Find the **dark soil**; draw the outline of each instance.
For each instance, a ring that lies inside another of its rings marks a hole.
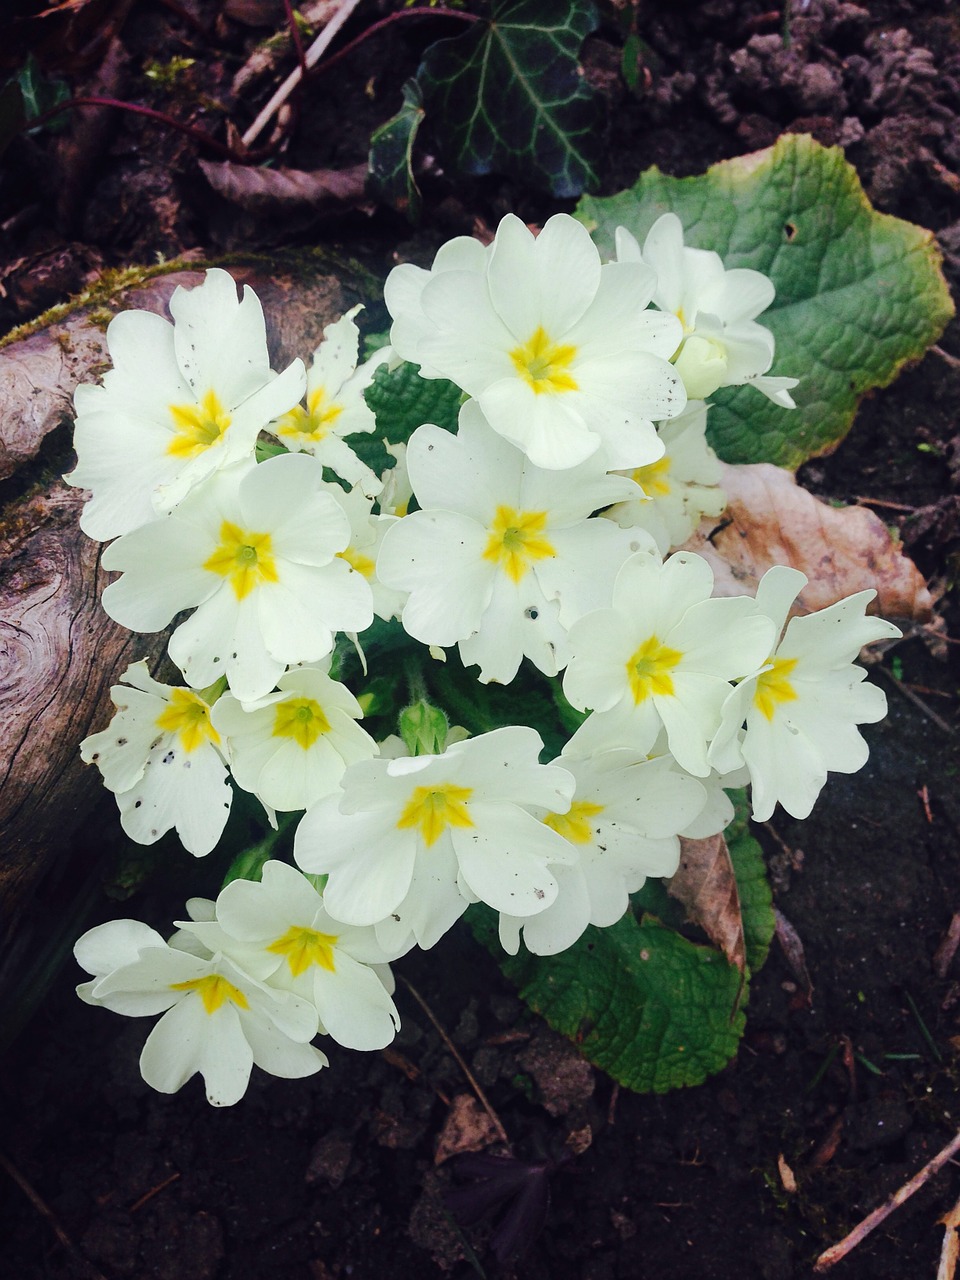
[[[960,394],[960,331],[954,324],[935,353],[864,405],[853,431],[832,457],[808,463],[801,478],[822,496],[868,503],[899,530],[921,567],[944,592],[940,607],[949,641],[921,632],[902,643],[873,674],[889,692],[890,717],[867,730],[872,758],[860,775],[830,781],[811,820],[776,819],[756,833],[768,852],[777,906],[799,935],[814,993],[777,946],[751,988],[746,1036],[736,1061],[704,1086],[658,1098],[621,1092],[520,1004],[488,955],[463,930],[396,966],[428,1002],[489,1096],[521,1160],[547,1162],[532,1180],[550,1180],[547,1225],[520,1260],[500,1267],[489,1250],[490,1222],[460,1232],[442,1207],[455,1162],[433,1165],[450,1100],[471,1090],[455,1060],[402,982],[397,996],[405,1027],[385,1055],[331,1054],[331,1068],[305,1083],[255,1076],[244,1102],[226,1112],[208,1108],[198,1079],[172,1099],[150,1092],[136,1069],[147,1026],[81,1005],[71,990],[79,975],[69,961],[0,1066],[2,1273],[21,1280],[140,1277],[162,1280],[309,1280],[478,1274],[580,1280],[786,1280],[809,1276],[813,1259],[929,1160],[960,1125],[960,961],[938,976],[932,958],[960,902],[956,644],[960,619],[953,587],[960,569],[960,441],[954,407]],[[620,80],[618,31],[612,19],[586,45],[588,72],[610,101],[604,191],[620,190],[651,162],[678,176],[769,143],[786,128],[843,145],[877,206],[939,233],[953,286],[960,286],[960,14],[944,3],[794,4],[793,43],[784,49],[779,15],[760,4],[714,0],[641,9],[644,66],[637,94]],[[398,254],[426,259],[444,237],[493,225],[509,208],[538,221],[559,205],[499,178],[456,180],[436,160],[424,177],[425,219],[418,233],[387,211],[256,216],[213,194],[198,168],[195,142],[134,116],[105,111],[64,133],[19,138],[6,154],[0,189],[0,325],[17,324],[71,293],[100,267],[200,250],[319,241],[356,253],[384,275]],[[224,111],[243,128],[290,62],[235,102],[229,84],[253,44],[281,25],[250,27],[206,4],[158,3],[90,5],[95,19],[17,28],[5,47],[12,66],[31,43],[46,68],[65,74],[74,92],[97,91],[167,110],[221,136]],[[295,168],[345,168],[363,160],[370,130],[391,114],[427,40],[451,33],[449,20],[391,26],[307,90],[283,163]],[[943,1235],[939,1220],[960,1194],[956,1168],[949,1166],[836,1267],[837,1280],[934,1279]],[[180,911],[183,894],[167,873],[125,906],[98,898],[85,922],[128,913],[162,925]],[[117,826],[112,807],[103,806],[103,829],[40,900],[52,920],[66,911]],[[143,78],[146,61],[194,58],[170,88]],[[235,0],[226,13],[269,15],[266,0]],[[191,859],[189,892],[204,891]]]

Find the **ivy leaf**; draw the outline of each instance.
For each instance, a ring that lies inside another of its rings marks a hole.
[[[398,211],[406,214],[410,222],[418,223],[421,210],[421,194],[414,178],[412,166],[412,150],[419,127],[424,117],[422,92],[417,81],[412,78],[403,85],[403,105],[398,113],[372,133],[369,157],[369,181],[372,192],[385,203]]]
[[[451,431],[456,431],[461,398],[460,389],[446,379],[428,379],[420,377],[418,365],[405,362],[391,371],[382,365],[364,394],[367,405],[376,415],[377,434],[393,444],[405,443],[416,428],[426,422]]]
[[[940,336],[953,312],[933,233],[874,210],[840,148],[825,148],[807,136],[786,136],[765,151],[719,163],[697,178],[674,179],[654,168],[644,173],[631,190],[609,198],[583,198],[577,215],[591,229],[602,252],[612,256],[616,226],[625,226],[642,242],[656,218],[673,210],[684,224],[686,244],[719,252],[727,268],[748,267],[769,274],[778,292],[772,307],[760,319],[774,334],[778,351],[771,373],[798,377],[795,411],[779,409],[751,387],[721,389],[713,399],[708,435],[721,458],[730,463],[768,462],[794,468],[809,457],[829,451],[850,429],[860,398],[871,389],[888,385],[907,361],[918,359]]]
[[[24,115],[28,123],[70,98],[70,88],[65,80],[45,75],[35,57],[30,52],[15,79],[19,87]],[[43,126],[36,126],[54,134],[68,127],[69,121],[65,114],[49,121]]]
[[[599,23],[591,0],[506,0],[494,5],[490,19],[475,23],[463,35],[436,43],[426,53],[417,75],[442,151],[465,174],[501,172],[547,187],[557,197],[574,197],[598,182],[592,159],[598,148],[599,101],[585,80],[577,58],[584,39]]]
[[[724,1067],[735,1053],[744,1027],[740,974],[718,951],[691,943],[650,916],[639,923],[630,913],[609,929],[589,927],[575,946],[554,957],[537,957],[523,951],[515,957],[505,956],[499,947],[495,912],[473,906],[467,914],[476,935],[492,952],[525,1001],[559,1031],[574,1039],[584,1056],[631,1090],[657,1093],[698,1084]]]

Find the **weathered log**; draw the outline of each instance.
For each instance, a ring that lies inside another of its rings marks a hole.
[[[98,773],[79,762],[78,745],[84,736],[104,726],[110,714],[108,690],[129,662],[145,657],[154,665],[164,650],[166,635],[134,635],[105,616],[98,601],[109,576],[99,569],[99,545],[82,534],[77,523],[85,496],[59,478],[72,464],[69,436],[73,390],[79,382],[94,380],[107,366],[105,328],[110,316],[126,306],[163,313],[176,285],[199,285],[202,271],[167,268],[106,278],[85,298],[52,314],[0,344],[0,479],[5,500],[0,516],[0,940],[8,941],[46,869],[62,854],[103,793]],[[298,260],[280,260],[275,269],[257,260],[226,264],[239,281],[252,284],[264,304],[274,367],[281,367],[297,355],[308,358],[324,327],[360,298],[369,285],[357,269],[308,253]]]

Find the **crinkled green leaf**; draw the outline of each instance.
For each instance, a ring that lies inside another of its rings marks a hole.
[[[863,393],[890,383],[906,362],[920,357],[943,331],[953,311],[933,233],[874,210],[840,148],[824,148],[808,136],[784,136],[772,149],[716,164],[702,176],[675,180],[654,168],[643,174],[632,189],[610,198],[583,198],[577,215],[591,229],[602,252],[612,256],[616,226],[625,226],[642,242],[653,221],[671,209],[682,219],[687,244],[719,252],[727,268],[748,267],[769,274],[778,292],[774,304],[760,319],[775,335],[777,353],[771,373],[799,377],[794,412],[776,407],[753,388],[729,388],[715,394],[709,429],[712,446],[729,463],[769,462],[791,467],[834,446],[847,433]]]
[[[424,117],[423,101],[420,87],[416,80],[410,79],[403,85],[403,105],[398,113],[372,133],[369,157],[369,183],[374,194],[399,212],[405,213],[411,222],[419,221],[421,207],[421,194],[414,178],[412,166],[412,151],[418,129]]]
[[[585,80],[577,58],[584,39],[599,23],[591,0],[506,0],[494,6],[490,19],[475,23],[461,36],[439,42],[428,49],[418,73],[429,117],[444,156],[467,174],[508,173],[528,183],[545,185],[555,196],[572,197],[597,184],[593,160],[598,147],[599,101]]]
[[[524,1000],[558,1030],[573,1039],[585,1057],[627,1087],[640,1092],[661,1092],[702,1082],[727,1064],[736,1052],[744,1023],[740,974],[718,951],[692,943],[648,916],[640,925],[630,913],[607,930],[589,927],[577,945],[554,957],[536,957],[522,950],[517,957],[504,956],[497,940],[496,915],[473,907],[468,914],[476,935],[490,948]]]
[[[765,963],[775,928],[775,922],[771,890],[766,871],[762,848],[749,833],[746,821],[740,826],[735,823],[726,833],[728,849],[733,866],[740,898],[747,963],[751,973],[756,973]]]
[[[405,362],[391,371],[382,366],[365,392],[366,403],[376,416],[377,434],[394,444],[405,443],[416,428],[426,422],[452,431],[456,430],[461,397],[460,389],[446,379],[427,379],[420,376],[418,365]],[[358,437],[352,437],[350,443],[355,448]]]

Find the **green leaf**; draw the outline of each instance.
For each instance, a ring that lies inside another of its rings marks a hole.
[[[670,210],[682,219],[687,244],[719,252],[727,268],[748,267],[769,274],[778,292],[774,304],[760,319],[775,335],[777,353],[771,373],[798,377],[794,411],[780,409],[751,387],[727,388],[715,394],[709,430],[712,445],[730,463],[772,462],[789,468],[832,448],[850,429],[860,398],[871,389],[888,385],[907,361],[918,359],[939,337],[953,313],[933,233],[874,210],[840,148],[824,148],[808,136],[785,136],[771,149],[717,164],[700,177],[674,179],[654,168],[643,174],[632,189],[610,198],[583,198],[576,214],[592,231],[601,251],[612,256],[616,226],[625,226],[642,242],[656,218]]]
[[[598,148],[599,101],[584,77],[577,58],[584,39],[599,23],[591,0],[506,0],[494,6],[490,20],[475,23],[461,36],[439,42],[428,49],[418,74],[429,116],[444,155],[466,174],[501,172],[547,188],[557,197],[573,197],[598,183],[592,160]]]
[[[762,848],[745,827],[736,835],[732,827],[727,833],[727,843],[739,892],[747,963],[751,973],[756,973],[765,963],[775,928],[775,922],[771,890],[767,876]]]
[[[369,160],[370,188],[382,201],[398,211],[406,214],[413,224],[419,221],[421,209],[421,194],[414,178],[412,166],[412,151],[418,129],[424,117],[422,94],[417,80],[410,79],[403,85],[403,105],[398,113],[372,133]]]
[[[371,384],[364,393],[366,402],[376,417],[378,435],[393,444],[405,443],[416,428],[427,422],[451,431],[456,431],[461,398],[461,390],[448,380],[421,378],[418,365],[405,362],[392,371],[383,366],[378,369]],[[351,446],[357,448],[360,436],[351,439]]]
[[[41,69],[34,55],[30,53],[15,79],[20,90],[25,117],[28,122],[36,118],[70,98],[69,86],[64,79],[47,77]],[[57,132],[67,127],[68,120],[65,116],[51,120],[42,127],[51,132]]]
[[[523,951],[516,957],[505,956],[499,947],[495,913],[473,907],[467,915],[476,935],[491,950],[524,999],[556,1029],[574,1039],[585,1057],[627,1087],[640,1092],[661,1092],[699,1083],[723,1068],[734,1055],[744,1026],[740,975],[717,950],[691,943],[648,916],[640,925],[630,913],[610,929],[589,928],[575,946],[555,957],[535,957]]]

